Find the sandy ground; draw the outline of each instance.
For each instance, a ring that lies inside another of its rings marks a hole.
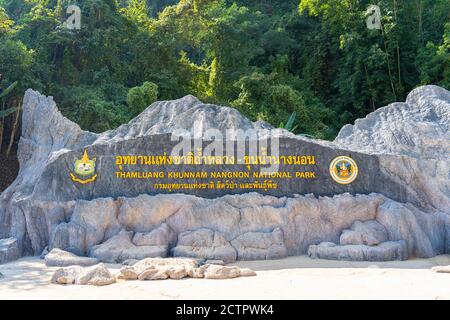
[[[431,271],[430,268],[437,265],[450,265],[450,255],[442,255],[431,259],[418,259],[403,261],[377,263],[369,262],[350,262],[319,260],[313,260],[305,256],[288,258],[280,260],[238,262],[238,266],[251,268],[258,272],[256,277],[220,280],[191,279],[151,281],[135,281],[121,282],[105,287],[55,285],[50,283],[51,275],[56,268],[47,268],[40,258],[25,258],[6,264],[0,265],[0,271],[4,276],[0,281],[0,299],[450,299],[450,274],[439,274]],[[117,272],[121,265],[108,265],[113,272]]]

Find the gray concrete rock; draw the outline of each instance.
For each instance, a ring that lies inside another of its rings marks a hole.
[[[401,204],[377,194],[359,195],[342,194],[332,197],[297,196],[293,198],[279,198],[252,193],[241,195],[231,195],[214,199],[206,199],[182,194],[150,196],[146,195],[131,199],[123,198],[117,201],[120,227],[137,232],[130,241],[128,236],[121,239],[121,244],[106,245],[102,253],[104,261],[116,261],[125,246],[127,253],[120,261],[130,258],[139,259],[146,257],[138,252],[144,252],[148,256],[164,255],[171,247],[173,255],[207,259],[225,259],[227,263],[240,259],[275,259],[290,255],[306,254],[308,246],[322,242],[365,244],[372,245],[389,240],[405,240],[408,244],[409,255],[424,257],[448,252],[448,235],[450,216],[443,212],[420,210],[414,207]],[[58,224],[52,233],[51,245],[81,255],[85,252],[90,252],[92,248],[86,248],[85,235],[89,230],[72,222]],[[404,214],[398,214],[398,208],[402,208],[411,221],[416,221],[416,224],[405,224]],[[136,246],[136,243],[143,244],[169,243],[165,246]],[[175,241],[169,240],[176,233],[181,239],[174,248]],[[394,230],[403,230],[401,234]],[[387,232],[389,239],[384,239]]]
[[[436,266],[431,269],[433,271],[437,273],[450,273],[450,265],[448,266]]]
[[[198,278],[196,279],[204,278],[205,273],[206,269],[201,267],[196,267],[198,268],[194,268],[190,271],[189,276],[192,278]]]
[[[86,266],[90,266],[98,264],[99,260],[94,258],[84,257],[80,257],[72,253],[68,252],[55,248],[50,251],[44,258],[46,266],[53,266],[64,267],[73,265]]]
[[[139,274],[138,276],[138,280],[144,281],[145,280],[164,280],[169,278],[169,276],[166,271],[166,269],[160,270],[162,269],[146,269],[146,270]]]
[[[171,279],[178,280],[187,277],[189,274],[189,269],[188,271],[185,267],[179,266],[175,266],[167,269],[166,272],[169,278]]]
[[[39,254],[48,242],[49,233],[48,229],[55,223],[62,222],[61,216],[65,214],[63,205],[57,204],[62,210],[52,210],[51,206],[41,209],[37,198],[30,202],[36,184],[49,163],[61,154],[69,150],[79,148],[95,141],[97,135],[81,130],[78,125],[63,117],[59,111],[52,97],[45,97],[34,91],[28,89],[23,100],[22,130],[18,150],[18,156],[21,168],[18,177],[12,185],[0,195],[0,238],[15,236],[18,240],[21,253]]]
[[[63,222],[55,227],[52,231],[49,246],[50,250],[54,248],[58,248],[67,251],[71,252],[77,255],[81,256],[85,255],[87,250],[85,241],[86,235],[86,229],[79,225],[71,222],[67,223]]]
[[[237,267],[233,266],[227,267],[229,266],[207,265],[206,265],[202,267],[205,269],[204,276],[205,279],[226,279],[235,278],[240,276],[240,269]]]
[[[117,219],[118,213],[118,209],[114,200],[110,198],[102,198],[91,201],[77,201],[74,207],[72,216],[68,223],[61,223],[53,229],[50,239],[50,248],[60,248],[74,253],[78,255],[85,255],[94,246],[108,239],[120,231],[121,227]]]
[[[118,209],[114,200],[110,198],[101,198],[90,201],[77,201],[70,222],[79,226],[85,229],[85,237],[84,241],[87,250],[92,247],[102,242],[118,233],[122,229],[117,220]]]
[[[131,267],[139,274],[143,272],[148,269],[156,269],[165,270],[172,267],[182,267],[189,271],[189,270],[193,268],[198,267],[198,262],[196,259],[186,258],[147,258],[138,262]]]
[[[0,239],[0,264],[15,260],[19,258],[21,256],[19,248],[17,239],[13,238],[8,238],[6,239]]]
[[[131,266],[140,261],[136,259],[128,259],[122,262],[123,267],[124,266]]]
[[[138,275],[132,266],[123,266],[120,270],[118,274],[116,276],[117,279],[128,280],[136,280],[138,279]]]
[[[51,282],[57,284],[69,284],[84,285],[103,286],[112,284],[116,282],[115,278],[106,267],[103,263],[89,267],[74,266],[63,268],[56,270],[52,277]]]
[[[225,265],[225,262],[222,260],[207,260],[202,264],[210,264],[221,265]]]
[[[99,265],[84,268],[80,274],[76,278],[75,284],[86,285],[102,286],[111,284],[116,282],[115,278],[106,267],[104,264],[97,264]]]
[[[445,249],[444,253],[450,254],[450,217],[447,217],[447,221],[445,225],[445,227],[446,233],[445,231],[446,237],[445,235],[446,241],[446,251]]]
[[[160,226],[150,232],[146,233],[141,233],[139,232],[135,234],[132,241],[135,245],[140,246],[173,246],[176,242],[177,237],[175,233],[170,228],[167,223],[162,223]]]
[[[94,249],[107,258],[122,260],[134,257],[140,258],[171,249],[180,234],[207,228],[220,233],[228,242],[270,232],[278,227],[282,232],[287,255],[305,254],[309,246],[325,242],[339,243],[343,230],[350,228],[355,221],[375,220],[385,227],[389,240],[406,240],[409,256],[427,257],[450,251],[450,198],[448,173],[450,169],[449,153],[450,93],[445,89],[433,86],[424,86],[411,91],[405,103],[397,103],[380,109],[349,126],[343,128],[333,143],[299,137],[282,130],[275,130],[263,122],[253,123],[231,108],[203,104],[192,96],[172,101],[157,102],[132,121],[116,129],[99,134],[82,131],[79,126],[62,116],[51,97],[45,97],[29,89],[24,98],[22,130],[18,153],[21,169],[16,181],[0,195],[0,238],[16,238],[19,255],[40,254],[45,247],[62,249],[78,255],[85,255]],[[205,130],[215,128],[224,133],[226,129],[257,129],[263,135],[279,136],[283,150],[301,152],[316,149],[320,168],[329,166],[328,159],[344,153],[355,158],[362,170],[354,184],[344,186],[335,184],[327,174],[321,176],[320,183],[296,184],[291,181],[281,185],[279,190],[271,192],[226,195],[201,191],[191,193],[199,195],[164,194],[148,195],[148,181],[131,184],[127,181],[113,182],[109,179],[100,179],[93,184],[81,188],[70,181],[68,174],[72,169],[74,159],[86,148],[96,156],[100,174],[112,172],[116,167],[111,154],[165,149],[170,143],[170,134],[180,128],[192,132],[196,126]],[[240,251],[249,256],[263,256],[261,248],[242,245]],[[139,234],[132,239],[114,238],[122,228]],[[192,254],[197,245],[180,246],[176,249]],[[356,234],[345,235],[343,242],[350,241],[359,241]],[[283,246],[278,246],[269,256],[282,256]],[[166,238],[163,223],[174,233]],[[380,240],[361,239],[362,243],[374,244]],[[113,250],[114,240],[125,248]],[[107,256],[110,248],[116,254]],[[156,244],[137,246],[133,241],[143,244]]]
[[[198,263],[196,259],[173,258],[162,259],[160,258],[149,258],[138,262],[130,267],[121,268],[121,278],[134,278],[135,274],[139,280],[163,280],[168,278],[178,280],[187,277],[193,273],[193,269],[197,267]]]
[[[190,257],[204,259],[221,260],[226,263],[230,263],[236,261],[236,251],[225,238],[221,233],[208,229],[200,229],[193,231],[187,231],[179,234],[178,239],[177,246],[172,249],[173,256],[178,257]]]
[[[51,282],[57,284],[75,284],[76,280],[78,276],[82,271],[82,267],[78,266],[70,266],[72,267],[61,268],[55,271],[51,279]]]
[[[245,268],[242,269],[235,266],[229,267],[216,264],[207,264],[200,266],[197,259],[181,258],[148,258],[138,262],[132,266],[126,266],[122,267],[116,277],[117,279],[126,280],[162,280],[169,279],[179,280],[187,277],[213,279],[226,279],[239,277],[252,276],[256,275],[255,271]]]
[[[347,125],[342,128],[334,142],[352,150],[379,155],[380,163],[384,171],[394,177],[421,201],[422,206],[428,206],[450,213],[450,194],[448,173],[450,168],[450,92],[437,86],[425,86],[414,89],[408,96],[405,103],[394,103],[379,109],[369,115],[365,118],[356,120],[354,125]]]
[[[446,251],[445,245],[446,227],[450,220],[450,215],[442,212],[436,211],[427,213],[420,210],[409,204],[403,204],[390,200],[386,200],[378,209],[376,220],[386,228],[388,234],[389,240],[406,240],[409,256],[415,256],[421,258],[429,258]]]
[[[311,245],[308,250],[308,254],[311,258],[318,259],[343,260],[352,261],[381,261],[402,260],[406,260],[408,256],[406,241],[400,240],[398,241],[387,241],[375,246],[359,245],[337,245],[334,243],[328,242],[324,242],[318,245]]]
[[[258,274],[255,271],[248,268],[241,268],[240,271],[240,277],[246,277],[255,276]]]
[[[133,198],[119,198],[120,204],[121,202],[119,213],[119,222],[128,230],[134,230],[137,232],[145,233],[153,231],[160,226],[171,216],[176,212],[180,210],[191,210],[201,204],[205,200],[192,196],[175,194],[177,195],[157,195],[153,196],[147,195],[143,195]],[[179,230],[173,230],[176,232]]]
[[[280,228],[276,228],[271,232],[248,232],[239,236],[231,241],[232,246],[236,249],[239,260],[253,260],[280,259],[287,256],[287,250],[284,244],[284,238],[282,230]]]
[[[386,154],[401,154],[416,158],[450,159],[449,127],[450,123],[450,92],[438,86],[429,85],[414,89],[408,96],[405,103],[394,103],[378,109],[362,119],[356,120],[354,125],[345,125],[341,130],[335,140],[336,143],[343,144],[352,149],[358,149],[364,152]]]
[[[256,276],[255,272],[251,270],[246,268],[242,269],[236,266],[230,266],[210,265],[205,265],[200,268],[204,268],[204,279],[229,279],[244,276],[246,277],[251,276]]]
[[[90,256],[104,262],[117,263],[121,263],[124,261],[131,259],[135,259],[139,260],[150,257],[163,257],[167,256],[168,246],[137,246],[133,244],[131,240],[132,236],[132,232],[127,232],[123,230],[120,233],[112,237],[100,245],[93,246],[90,250],[89,255]]]
[[[368,245],[370,246],[377,245],[388,240],[388,235],[386,230],[383,225],[374,220],[370,220],[363,222],[359,221],[355,221],[352,225],[351,229],[344,230],[340,237],[339,245]]]
[[[129,123],[117,129],[99,134],[84,133],[68,120],[55,115],[55,119],[62,124],[55,125],[42,118],[42,114],[56,114],[57,109],[52,100],[41,96],[36,92],[28,91],[24,106],[24,119],[34,118],[22,136],[47,135],[41,140],[52,145],[41,151],[43,157],[27,164],[43,170],[29,170],[36,174],[34,183],[29,185],[28,193],[17,202],[9,200],[10,192],[4,196],[12,204],[29,208],[21,213],[34,216],[32,210],[38,200],[50,202],[125,196],[131,198],[144,194],[154,194],[151,184],[137,180],[132,184],[121,179],[98,179],[93,187],[79,188],[64,174],[84,147],[98,156],[97,163],[101,175],[106,175],[115,170],[115,163],[110,159],[112,151],[129,154],[133,150],[153,153],[172,145],[168,139],[171,133],[184,129],[191,132],[196,128],[204,131],[214,128],[224,135],[226,129],[242,130],[256,129],[261,131],[261,136],[278,136],[281,141],[281,149],[290,154],[294,150],[301,152],[314,149],[320,165],[326,167],[334,156],[343,152],[354,157],[362,169],[357,181],[348,186],[334,185],[327,175],[320,175],[319,183],[298,184],[294,179],[280,183],[276,191],[260,191],[277,196],[312,193],[319,195],[332,195],[348,191],[354,194],[376,192],[384,194],[400,202],[410,202],[422,206],[429,205],[441,210],[448,208],[448,193],[446,193],[448,165],[445,155],[448,127],[448,110],[450,95],[445,89],[431,86],[415,89],[408,97],[407,102],[388,106],[385,113],[378,111],[359,122],[362,129],[370,125],[375,134],[380,132],[380,139],[402,148],[392,148],[392,156],[377,151],[390,148],[364,148],[359,145],[355,146],[355,141],[377,144],[373,139],[360,139],[355,130],[343,130],[342,135],[333,143],[299,137],[282,130],[277,130],[259,123],[253,123],[231,108],[203,104],[191,95],[175,101],[157,102]],[[422,161],[404,150],[417,149],[426,152],[435,139],[442,142],[435,152],[429,152],[431,160],[439,160],[439,164],[432,161]],[[217,197],[234,191],[206,191],[184,190],[183,192],[205,197]],[[409,134],[413,132],[420,119],[424,127],[423,131],[429,134],[427,139],[414,140]],[[383,136],[389,129],[383,130],[393,121],[399,129],[391,134],[393,138]],[[68,127],[71,134],[82,140],[72,141],[72,137],[65,137],[64,126]],[[191,110],[184,120],[176,120],[182,115],[174,110]],[[30,236],[34,245],[39,240],[38,233],[32,232]],[[12,215],[17,208],[8,208],[8,214]],[[415,172],[421,179],[412,178],[411,172]],[[226,125],[216,121],[224,118]],[[59,127],[59,132],[47,126]],[[444,151],[439,158],[434,156]],[[160,122],[167,117],[167,123]],[[366,136],[371,137],[370,133],[364,132]],[[363,155],[360,150],[368,150]],[[33,201],[28,205],[27,200]]]
[[[39,259],[44,259],[47,254],[49,253],[48,246],[46,246],[42,252],[39,257],[41,258]]]
[[[344,194],[331,197],[298,196],[293,198],[279,198],[253,193],[239,195],[231,195],[214,199],[206,199],[182,194],[150,196],[146,195],[135,198],[122,198],[119,216],[119,220],[127,230],[135,230],[147,232],[166,222],[174,232],[179,235],[186,231],[188,235],[193,231],[203,229],[214,230],[223,234],[228,241],[248,232],[266,232],[279,228],[283,231],[285,245],[289,255],[306,253],[307,247],[319,239],[323,241],[338,241],[342,230],[350,227],[353,221],[375,219],[378,205],[384,201],[384,197],[375,194],[352,196],[348,194]],[[205,232],[209,235],[208,247],[212,242],[212,233]],[[191,248],[183,248],[189,251]]]

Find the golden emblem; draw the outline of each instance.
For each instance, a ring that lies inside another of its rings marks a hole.
[[[82,184],[86,184],[95,181],[98,175],[95,173],[96,163],[96,158],[90,159],[86,149],[83,155],[80,160],[76,160],[74,166],[74,170],[75,174],[71,172],[70,174],[71,178],[74,182],[77,182]]]
[[[340,184],[349,184],[353,182],[357,178],[358,172],[358,167],[356,163],[352,158],[345,156],[339,156],[334,159],[330,164],[329,170],[330,174],[334,181]]]

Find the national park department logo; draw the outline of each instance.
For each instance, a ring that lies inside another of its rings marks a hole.
[[[77,182],[82,184],[86,184],[95,181],[98,175],[95,172],[95,166],[96,158],[90,159],[86,150],[85,150],[81,160],[76,160],[74,164],[74,170],[75,174],[71,172],[70,174],[71,178],[74,182]]]
[[[349,184],[353,182],[356,178],[358,174],[358,168],[356,162],[352,158],[345,156],[341,156],[334,158],[329,167],[331,178],[332,176],[333,180],[340,184]]]

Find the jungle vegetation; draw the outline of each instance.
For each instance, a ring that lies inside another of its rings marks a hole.
[[[232,106],[253,120],[265,120],[275,126],[287,126],[296,133],[323,139],[333,139],[342,126],[392,102],[404,100],[409,91],[420,85],[435,84],[450,90],[450,0],[157,0],[0,0],[0,87],[3,93],[0,102],[0,143],[5,150],[17,136],[21,101],[26,88],[32,88],[46,95],[52,95],[65,116],[78,123],[83,129],[99,132],[116,127],[134,117],[156,100],[176,99],[191,93],[205,102]],[[81,7],[81,30],[69,30],[62,25],[68,16],[66,9],[71,3]],[[367,9],[370,4],[377,4],[381,9],[382,30],[369,30],[366,25]]]

